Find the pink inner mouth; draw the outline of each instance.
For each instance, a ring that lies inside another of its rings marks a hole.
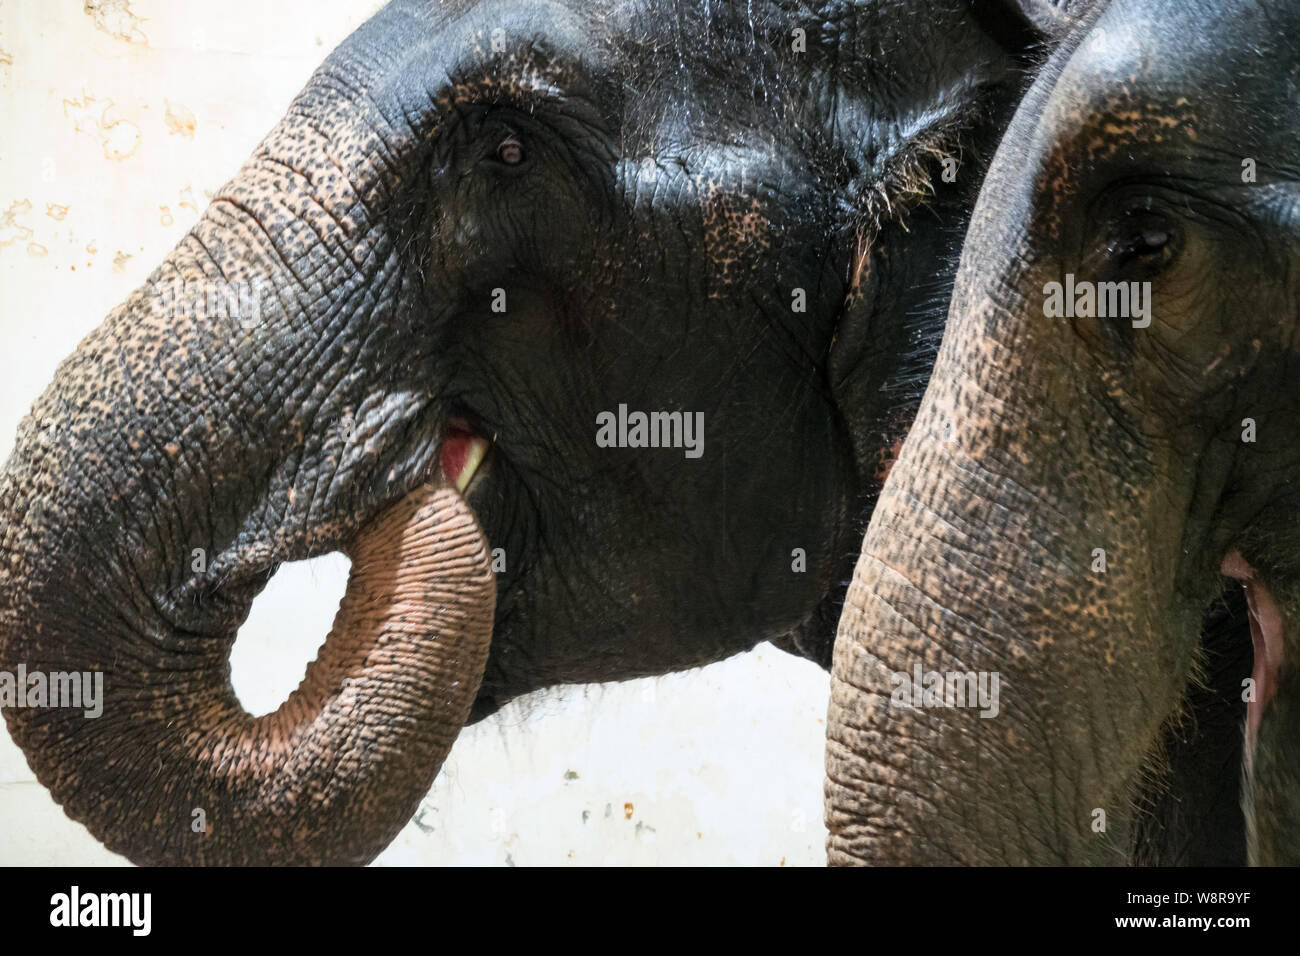
[[[458,492],[467,493],[485,463],[492,443],[465,420],[459,417],[452,417],[448,421],[442,437],[439,454],[439,462],[444,477]]]
[[[443,439],[440,451],[442,469],[445,476],[454,484],[465,468],[471,453],[474,436],[460,419],[453,419],[449,424]]]
[[[1244,583],[1248,605],[1254,654],[1252,677],[1255,688],[1255,700],[1248,702],[1246,724],[1247,729],[1245,760],[1248,775],[1252,771],[1257,732],[1264,709],[1276,691],[1282,662],[1283,644],[1283,626],[1281,614],[1269,590],[1258,578],[1255,570],[1241,555],[1239,551],[1234,550],[1225,557],[1220,572]]]

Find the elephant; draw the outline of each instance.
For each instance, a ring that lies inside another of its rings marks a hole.
[[[965,243],[943,342],[920,409],[871,519],[835,643],[827,742],[828,857],[834,864],[1294,864],[1300,861],[1300,650],[1294,631],[1300,591],[1300,514],[1295,505],[1299,415],[1286,376],[1294,372],[1300,245],[1295,216],[1300,135],[1294,111],[1300,74],[1300,8],[1280,2],[1113,0],[1043,66],[992,159]],[[970,688],[990,690],[998,678],[997,707],[972,708]],[[916,671],[934,696],[917,703]]]
[[[1038,58],[1073,22],[1065,6],[958,2],[674,4],[393,0],[329,56],[277,125],[162,264],[64,362],[25,420],[0,482],[0,672],[103,678],[101,717],[44,702],[3,708],[9,731],[52,796],[109,848],[143,864],[365,864],[410,818],[462,726],[539,687],[659,674],[723,659],[766,640],[827,666],[840,605],[878,489],[931,366],[982,169]],[[280,565],[335,551],[351,557],[352,574],[333,628],[299,688],[276,712],[256,718],[243,711],[229,681],[229,651],[255,597]]]

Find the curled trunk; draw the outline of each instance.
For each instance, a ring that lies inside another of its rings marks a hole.
[[[169,628],[163,620],[143,628],[114,628],[110,608],[95,614],[59,585],[6,603],[2,630],[5,668],[105,672],[103,715],[90,719],[79,709],[49,707],[6,710],[9,727],[38,777],[72,818],[83,821],[106,846],[144,864],[358,864],[367,862],[388,844],[415,811],[467,717],[487,658],[495,598],[486,542],[464,501],[452,488],[425,486],[393,505],[345,547],[354,567],[332,631],[298,689],[274,713],[254,718],[241,709],[230,684],[229,655],[235,632],[200,633]]]
[[[329,57],[277,126],[151,278],[81,343],[21,425],[15,452],[0,476],[0,672],[103,674],[102,716],[42,705],[4,708],[7,724],[37,775],[69,813],[113,849],[147,863],[361,863],[373,857],[409,818],[466,717],[484,668],[495,599],[486,543],[465,501],[438,478],[439,449],[450,415],[438,385],[446,376],[439,329],[412,337],[431,309],[410,250],[439,113],[433,102],[456,50],[436,35],[424,3],[396,0]],[[276,713],[255,719],[241,709],[230,687],[228,654],[253,599],[279,564],[336,550],[351,554],[354,572],[331,634],[298,690]]]

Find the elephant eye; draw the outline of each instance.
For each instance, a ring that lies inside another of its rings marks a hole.
[[[496,149],[496,157],[498,161],[507,166],[517,166],[523,163],[525,159],[523,144],[514,136],[508,136],[499,143]]]
[[[1102,272],[1116,276],[1121,274],[1136,278],[1151,278],[1171,264],[1177,251],[1178,238],[1174,224],[1165,215],[1158,215],[1142,210],[1124,216],[1109,229],[1101,244]]]
[[[1155,228],[1145,228],[1112,243],[1109,253],[1123,265],[1142,258],[1152,258],[1160,256],[1169,245],[1170,234],[1167,230]]]

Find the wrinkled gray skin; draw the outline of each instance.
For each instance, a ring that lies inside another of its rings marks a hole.
[[[104,718],[89,722],[52,709],[6,709],[7,725],[58,802],[111,848],[142,862],[355,863],[370,859],[408,818],[473,702],[472,720],[539,686],[649,675],[715,661],[767,639],[826,663],[839,601],[892,444],[904,429],[929,366],[984,153],[1010,115],[1051,7],[982,4],[977,18],[961,0],[843,3],[432,3],[395,0],[337,50],[150,282],[251,282],[274,292],[251,322],[180,315],[144,286],[83,343],[24,422],[0,486],[0,668],[106,672]],[[302,691],[266,720],[245,715],[229,686],[227,654],[253,599],[279,564],[339,549],[358,555],[344,613]],[[703,415],[705,451],[598,447],[596,415],[619,408]],[[478,627],[493,606],[478,586],[483,537],[456,497],[412,502],[474,436],[494,446],[464,494],[488,542],[503,557],[486,660]],[[408,548],[432,574],[426,582],[397,560]],[[943,155],[960,161],[955,183],[939,179]],[[206,810],[207,831],[191,829],[194,808]]]
[[[1295,391],[1300,287],[1300,6],[1281,2],[1114,0],[1081,45],[1067,44],[1038,77],[996,154],[967,239],[943,346],[916,423],[871,521],[836,644],[827,755],[829,854],[833,863],[941,863],[1300,862],[1300,412]],[[1000,714],[986,719],[973,709],[892,707],[890,674],[918,663],[935,672],[997,672],[1001,680]],[[1130,318],[1049,317],[1047,283],[1079,280],[1150,282],[1150,327],[1136,328]],[[1246,581],[1247,612],[1238,594],[1199,641],[1201,615],[1229,578]],[[1150,812],[1200,817],[1173,840],[1151,829]],[[1222,641],[1231,617],[1249,620],[1253,640]],[[1242,181],[1246,157],[1254,161],[1256,182]],[[1244,419],[1254,420],[1256,441],[1243,441]],[[1254,702],[1241,702],[1246,679],[1254,679]],[[1169,799],[1178,786],[1190,786],[1187,803]]]

